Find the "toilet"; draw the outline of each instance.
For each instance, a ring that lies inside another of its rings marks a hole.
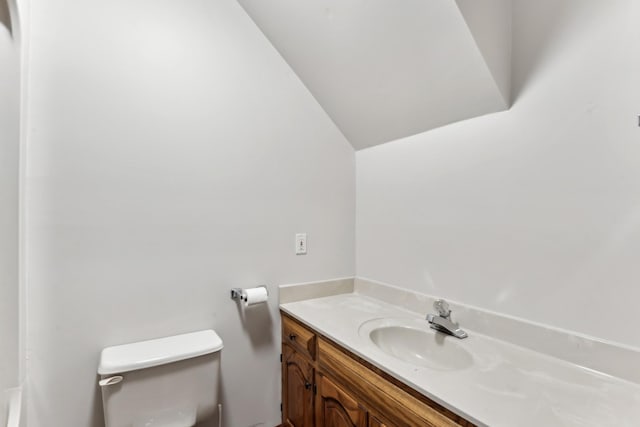
[[[110,347],[103,349],[98,367],[106,427],[173,427],[216,426],[218,415],[220,368],[220,358],[223,342],[213,329],[146,341]]]

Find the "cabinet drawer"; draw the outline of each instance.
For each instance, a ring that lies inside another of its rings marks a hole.
[[[467,421],[451,419],[435,407],[433,402],[427,403],[428,399],[420,400],[398,386],[388,381],[323,338],[320,338],[318,344],[318,358],[321,369],[343,384],[354,390],[367,390],[359,396],[368,407],[373,408],[384,417],[393,421],[393,425],[417,427],[452,427],[467,426]]]
[[[286,343],[302,354],[308,356],[311,360],[315,360],[316,352],[316,336],[314,332],[292,319],[283,315],[282,318],[282,341]]]

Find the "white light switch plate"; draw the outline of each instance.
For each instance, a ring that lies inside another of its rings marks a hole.
[[[295,237],[295,251],[296,255],[303,255],[307,254],[307,234],[305,233],[297,233]]]

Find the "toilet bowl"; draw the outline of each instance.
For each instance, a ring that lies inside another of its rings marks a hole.
[[[150,416],[133,421],[132,427],[192,427],[196,425],[197,409],[195,406],[190,408],[181,408],[171,409],[156,413]]]

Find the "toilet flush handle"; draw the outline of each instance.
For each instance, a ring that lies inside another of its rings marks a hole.
[[[117,375],[118,376],[114,376],[103,379],[98,382],[101,387],[113,385],[120,383],[124,379],[123,376]]]

